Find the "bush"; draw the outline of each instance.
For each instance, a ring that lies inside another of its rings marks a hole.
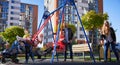
[[[22,37],[24,34],[24,29],[18,26],[12,26],[8,28],[6,28],[4,32],[2,32],[3,39],[9,43],[11,44],[12,43],[16,40],[16,37],[17,35]]]

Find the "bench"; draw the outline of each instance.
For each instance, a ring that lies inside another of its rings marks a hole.
[[[82,53],[83,57],[84,60],[85,58],[85,52],[90,52],[90,50],[87,43],[83,44],[80,44],[72,45],[72,48],[73,54],[78,53]],[[91,48],[91,44],[90,42],[90,46]]]

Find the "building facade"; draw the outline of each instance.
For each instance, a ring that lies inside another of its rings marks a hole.
[[[8,3],[10,2],[4,0],[0,0],[0,31],[4,31],[4,30],[7,26],[7,22],[6,22],[8,19],[8,5],[9,7]]]
[[[65,6],[64,15],[64,22],[66,22],[71,23],[75,25],[77,29],[76,35],[75,35],[77,39],[77,42],[80,43],[86,43],[86,39],[80,23],[79,24],[79,20],[75,9],[72,5],[67,5]],[[91,10],[94,10],[99,13],[103,13],[103,0],[74,0],[75,4],[76,5],[80,16],[85,15],[83,14],[87,14],[85,13]],[[58,0],[52,1],[54,0],[50,1],[52,0],[44,0],[44,4],[48,11],[51,12],[55,10],[55,6],[57,8],[63,4],[64,2],[64,0]],[[88,35],[89,41],[91,38],[91,32],[90,31],[86,31],[87,37]],[[57,19],[55,20],[54,21],[53,18],[50,19],[52,19],[53,22],[57,22],[55,21],[57,20],[59,23],[59,16],[60,15],[56,15],[56,17],[58,17],[58,18],[55,18],[54,16],[54,19]],[[95,40],[96,43],[97,41],[97,37],[96,39],[97,35],[97,32],[94,34],[96,42]],[[53,24],[53,26],[55,25],[57,24]],[[56,4],[57,2],[57,6]],[[52,4],[54,5],[51,5]]]
[[[0,18],[3,23],[0,23],[3,27],[4,25],[4,28],[0,29],[2,32],[6,27],[15,26],[22,26],[23,28],[27,28],[30,32],[30,34],[34,34],[37,30],[37,26],[38,16],[38,6],[36,5],[24,3],[20,3],[22,2],[19,0],[7,0],[5,1],[0,1]]]
[[[19,20],[19,25],[29,30],[31,34],[35,34],[37,31],[38,15],[38,6],[36,5],[24,3],[21,3],[20,12],[20,20],[19,18],[20,22]]]
[[[9,0],[8,7],[8,14],[7,27],[9,27],[14,25],[16,25],[14,26],[19,25],[19,21],[20,13],[20,0]]]
[[[49,22],[44,28],[44,32],[43,30],[44,34],[44,43],[54,42],[53,41],[53,37],[52,34],[53,36],[52,32],[57,32],[56,31],[56,27],[58,23],[57,24],[58,20],[57,12],[55,12],[51,19],[51,23],[49,20]],[[54,3],[58,1],[59,0],[44,0],[44,7],[45,5],[44,9],[46,9],[43,11],[46,11],[50,13],[56,9],[57,7],[57,3]],[[52,28],[51,26],[52,23]],[[54,5],[51,5],[52,4]],[[54,22],[53,23],[53,21],[54,21]],[[53,28],[53,31],[52,30]]]

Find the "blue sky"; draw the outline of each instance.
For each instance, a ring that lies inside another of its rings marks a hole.
[[[116,31],[117,29],[116,34],[117,38],[117,42],[120,42],[120,9],[119,5],[120,7],[119,3],[120,5],[120,0],[104,0],[104,12],[108,13],[109,17],[109,22],[113,23],[112,24],[112,26]]]
[[[120,19],[120,9],[119,5],[120,7],[119,3],[120,5],[120,0],[103,0],[103,4],[104,12],[107,13],[108,13],[109,17],[109,22],[112,23],[112,26],[116,31],[117,29],[116,34],[117,38],[117,42],[120,42],[120,23],[119,25]],[[44,4],[44,0],[21,0],[22,2],[27,3],[38,5],[39,9],[38,13],[39,13],[38,19],[40,19],[37,21],[40,21],[43,13],[43,9],[44,5],[42,4]]]

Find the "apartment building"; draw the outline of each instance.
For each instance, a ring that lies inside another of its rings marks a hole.
[[[6,22],[7,23],[6,21],[8,20],[8,7],[9,5],[8,4],[9,2],[5,0],[0,0],[0,31],[4,31],[4,30],[7,26]]]
[[[3,30],[7,27],[14,26],[22,26],[23,28],[27,28],[30,32],[30,34],[34,34],[37,30],[37,26],[38,16],[38,6],[36,5],[31,4],[23,3],[19,0],[3,0],[5,1],[0,0],[0,22],[1,20],[0,25],[0,31],[5,31]]]
[[[84,33],[80,24],[79,21],[75,8],[71,5],[67,5],[65,6],[64,15],[64,21],[70,23],[74,24],[76,26],[77,30],[76,35],[75,35],[77,39],[77,42],[80,43],[86,43],[86,39]],[[91,10],[94,10],[99,13],[103,13],[103,0],[74,0],[74,1],[76,5],[80,16],[85,15],[83,14],[87,14],[85,13]],[[44,5],[49,12],[52,12],[53,11],[64,3],[64,0],[44,0]],[[59,17],[58,12],[56,12],[53,17],[52,19],[51,17],[53,24],[53,28],[55,28],[54,25],[55,27],[58,23],[56,22],[59,22]],[[91,38],[91,32],[90,31],[86,31],[87,37],[88,35],[89,41]],[[96,37],[94,37],[96,41],[93,42],[97,42],[97,37],[96,39],[97,35],[97,31],[94,35]],[[45,31],[44,33],[46,33]]]
[[[20,16],[19,21],[20,19],[19,24],[19,25],[23,27],[28,29],[32,35],[33,34],[37,32],[38,16],[38,6],[36,5],[24,3],[21,3],[20,12]]]

